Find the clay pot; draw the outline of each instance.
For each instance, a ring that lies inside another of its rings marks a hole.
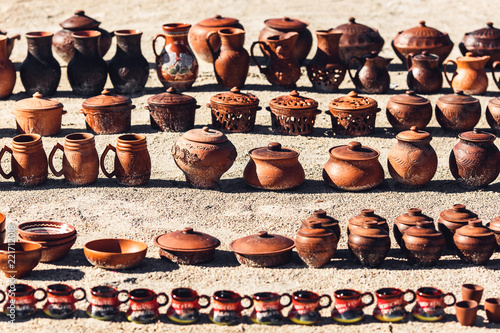
[[[493,22],[487,22],[487,27],[476,30],[465,34],[462,40],[458,45],[460,50],[463,55],[470,52],[475,56],[483,56],[487,55],[490,56],[490,60],[486,63],[489,68],[495,61],[500,61],[500,30],[493,27]]]
[[[90,30],[86,30],[73,33],[75,51],[73,56],[69,62],[67,68],[68,79],[74,93],[78,95],[89,96],[94,96],[100,93],[103,89],[107,80],[107,65],[99,51],[98,45],[101,34],[99,31]]]
[[[364,266],[372,267],[376,267],[383,263],[389,251],[391,243],[388,232],[378,227],[378,223],[370,221],[368,222],[364,222],[362,227],[352,228],[348,238],[348,243],[351,254],[355,257],[356,262]]]
[[[179,93],[173,88],[169,87],[165,93],[157,94],[147,99],[148,106],[145,108],[149,110],[150,114],[151,127],[159,130],[173,132],[183,132],[192,129],[194,126],[195,112],[200,106],[196,104],[196,99],[190,96]]]
[[[7,53],[7,57],[9,58],[12,52],[15,42],[15,40],[20,40],[21,38],[19,34],[16,34],[11,37],[7,37],[7,50],[6,48]],[[0,35],[7,35],[7,31],[3,30],[0,30]]]
[[[59,64],[53,56],[51,47],[53,34],[49,32],[30,32],[26,34],[28,46],[28,54],[19,69],[22,82],[27,94],[31,95],[37,92],[45,96],[50,96],[55,94],[61,78],[61,69]]]
[[[485,300],[484,309],[486,313],[487,318],[490,323],[496,323],[496,324],[500,323],[500,298],[489,298]]]
[[[399,183],[408,186],[422,186],[429,182],[434,176],[437,169],[438,159],[435,151],[430,144],[432,137],[428,132],[417,130],[419,129],[413,125],[410,130],[401,132],[396,136],[397,142],[391,149],[388,156],[388,169],[391,177]]]
[[[338,241],[337,237],[329,230],[323,227],[319,221],[307,222],[297,233],[295,240],[297,251],[302,260],[310,267],[318,268],[323,266],[328,263],[335,254]]]
[[[500,249],[500,216],[492,219],[487,225],[488,228],[492,231],[493,231],[497,242],[497,250]]]
[[[86,311],[88,316],[96,319],[109,321],[117,319],[120,312],[119,306],[123,303],[127,303],[129,299],[128,290],[122,290],[118,291],[116,288],[109,286],[96,286],[91,289],[90,301]],[[126,298],[119,299],[119,296],[125,294]]]
[[[17,320],[22,319],[27,319],[35,315],[37,311],[37,307],[36,304],[46,299],[47,295],[46,291],[41,288],[34,288],[25,284],[14,283],[6,289],[8,298],[3,308],[4,315],[13,314]],[[39,297],[35,296],[36,291],[43,294]],[[1,292],[3,299],[5,299],[5,294]]]
[[[449,158],[449,164],[450,170],[455,179],[466,186],[477,187],[484,187],[496,180],[500,172],[500,152],[493,142],[497,138],[494,135],[475,128],[473,131],[465,132],[459,134],[460,141],[454,147]]]
[[[223,131],[239,133],[249,132],[253,130],[257,111],[261,109],[259,105],[259,99],[255,96],[249,93],[242,93],[237,87],[233,87],[230,92],[224,92],[213,95],[210,99],[210,103],[207,103],[207,107],[211,109],[212,119],[212,125],[217,129]]]
[[[229,290],[221,290],[215,292],[213,295],[212,308],[209,313],[208,317],[213,323],[221,325],[236,325],[241,323],[243,317],[242,314],[242,310],[251,308],[253,304],[252,298],[246,295],[240,296],[239,294]],[[247,305],[242,304],[245,299],[248,303]]]
[[[171,304],[166,313],[168,318],[175,323],[180,324],[190,324],[199,320],[200,316],[199,310],[202,308],[207,308],[210,304],[210,297],[206,295],[199,295],[195,290],[188,288],[176,288],[171,291]],[[200,304],[200,300],[204,300],[203,304]]]
[[[43,148],[41,136],[37,134],[22,134],[13,138],[12,143],[12,149],[5,145],[0,152],[0,160],[1,160],[6,151],[11,154],[11,170],[9,173],[5,173],[0,165],[0,174],[7,179],[13,177],[16,183],[23,186],[34,186],[39,185],[45,182],[48,176],[48,166],[47,157]]]
[[[234,28],[226,28],[216,32],[214,31],[209,33],[206,38],[207,44],[212,54],[215,75],[218,83],[220,85],[227,88],[231,88],[235,87],[239,88],[243,87],[247,77],[249,69],[249,64],[250,58],[248,53],[243,47],[245,36],[245,30]],[[216,49],[211,49],[211,40],[214,35],[219,35],[220,44],[220,48]]]
[[[134,186],[144,185],[149,181],[151,173],[151,161],[146,142],[146,136],[137,134],[120,135],[117,140],[116,148],[109,143],[101,156],[100,162],[101,168],[106,177],[111,178],[115,176],[120,184]],[[115,152],[114,167],[112,172],[108,173],[105,167],[105,158],[110,149]]]
[[[490,127],[494,130],[500,130],[500,98],[496,97],[497,98],[490,99],[488,102],[486,110],[486,119]]]
[[[376,150],[367,146],[363,146],[358,142],[350,142],[349,144],[330,148],[329,153],[330,157],[323,169],[323,178],[327,184],[335,188],[350,191],[361,191],[371,189],[380,185],[384,179],[384,171],[378,159],[380,153]]]
[[[272,35],[261,41],[254,42],[250,48],[252,61],[258,66],[260,72],[265,75],[268,81],[273,85],[280,86],[284,88],[294,88],[296,83],[301,75],[300,66],[293,54],[295,45],[298,38],[299,34],[295,32],[288,32],[288,33],[277,35]],[[266,67],[262,67],[257,60],[254,54],[254,46],[260,44],[261,48],[264,49],[264,57],[267,63]]]
[[[240,238],[230,243],[229,247],[235,254],[237,259],[240,264],[252,267],[271,267],[284,265],[291,261],[292,257],[292,250],[295,246],[295,242],[290,238],[275,234],[269,234],[265,231],[261,231],[256,234]]]
[[[373,294],[369,292],[362,293],[352,289],[343,289],[334,291],[334,300],[335,298],[334,308],[332,312],[332,316],[335,321],[345,324],[350,324],[359,322],[363,320],[364,316],[363,308],[372,304],[373,304],[374,300]]]
[[[436,54],[439,58],[440,65],[447,57],[450,53],[454,45],[447,33],[444,33],[434,28],[426,26],[425,21],[420,21],[420,26],[408,29],[404,31],[400,31],[396,37],[392,40],[392,46],[396,54],[404,64],[406,61],[408,54],[412,53],[416,54],[427,50],[429,53]]]
[[[434,223],[430,221],[418,221],[415,226],[410,228],[405,231],[402,237],[401,247],[410,265],[417,264],[421,266],[435,266],[445,249],[445,240],[441,232],[434,230]]]
[[[0,243],[0,269],[7,278],[14,278],[18,279],[29,275],[32,270],[40,263],[42,245],[31,242],[9,242],[7,243]],[[13,258],[15,258],[13,263]]]
[[[340,54],[342,61],[347,62],[352,56],[360,57],[364,55],[369,54],[373,51],[377,52],[377,53],[381,51],[384,44],[384,40],[380,35],[378,31],[367,26],[356,22],[354,17],[350,17],[348,23],[338,26],[334,29],[343,33],[340,42]]]
[[[271,36],[282,35],[292,32],[298,33],[297,41],[295,45],[289,47],[293,52],[293,56],[301,66],[312,48],[312,35],[306,27],[310,24],[307,22],[292,18],[285,17],[281,18],[269,19],[263,22],[266,25],[261,31],[259,35],[259,42],[266,42],[267,38]],[[269,56],[269,50],[263,48],[261,43],[261,49],[265,55]]]
[[[462,299],[465,300],[473,300],[480,304],[483,295],[484,289],[485,288],[481,286],[476,284],[463,284],[461,288]]]
[[[418,288],[416,295],[416,303],[412,310],[412,315],[421,321],[426,322],[433,322],[438,321],[444,318],[446,314],[445,315],[444,308],[452,306],[456,303],[456,298],[454,294],[450,293],[444,293],[440,290],[435,288],[429,287]],[[445,301],[446,297],[451,297],[451,302],[447,303]]]
[[[153,290],[142,288],[129,291],[129,301],[130,305],[126,313],[126,316],[129,321],[139,324],[144,324],[153,323],[157,321],[160,315],[159,308],[166,305],[170,298],[163,292],[156,294]],[[162,302],[159,298],[163,298]]]
[[[214,17],[205,19],[192,26],[189,32],[189,43],[196,54],[197,58],[209,63],[213,62],[212,54],[207,44],[206,38],[209,33],[219,31],[223,29],[231,28],[244,29],[236,18],[223,17],[219,14]],[[213,50],[215,50],[220,47],[221,43],[220,37],[216,34],[210,40],[210,45]]]
[[[332,100],[329,104],[329,111],[325,112],[331,116],[332,126],[332,131],[336,134],[340,135],[359,136],[371,134],[374,130],[375,127],[376,113],[380,111],[377,101],[369,97],[362,96],[351,90],[347,95]]]
[[[390,81],[389,73],[387,68],[393,58],[386,58],[380,57],[376,51],[372,51],[370,55],[359,57],[354,56],[349,59],[347,63],[349,76],[358,91],[365,93],[385,93],[389,89]],[[354,76],[352,75],[351,68],[351,63],[354,58],[360,64]]]
[[[407,57],[407,67],[408,71],[407,78],[407,84],[409,88],[417,93],[427,94],[436,93],[442,88],[443,76],[439,66],[440,57],[427,51],[424,51],[420,54],[414,55],[410,53]]]
[[[384,322],[398,322],[404,319],[408,313],[405,308],[406,305],[414,302],[416,298],[415,292],[409,289],[405,291],[395,288],[383,288],[377,290],[375,293],[377,304],[373,312],[373,316],[378,320]],[[405,299],[405,295],[410,295],[410,299]]]
[[[481,116],[481,106],[479,100],[469,95],[465,95],[463,91],[457,89],[454,94],[445,95],[438,98],[435,109],[436,119],[442,128],[445,130],[460,132],[472,130],[477,123],[478,123]]]
[[[322,112],[318,110],[318,102],[314,99],[302,96],[294,89],[289,95],[284,95],[273,98],[269,103],[270,106],[266,109],[271,112],[272,129],[275,132],[286,135],[308,135],[313,133],[316,116]]]
[[[86,99],[82,104],[82,108],[79,112],[85,115],[86,129],[96,134],[112,134],[125,132],[131,129],[131,110],[135,108],[130,98],[124,96],[111,94],[107,89],[104,89],[100,95]]]
[[[109,49],[111,45],[111,40],[114,33],[110,33],[103,29],[99,28],[100,22],[85,15],[84,10],[76,10],[75,15],[60,23],[60,26],[64,29],[57,32],[52,40],[52,44],[56,52],[65,62],[69,62],[73,56],[75,51],[75,42],[73,32],[88,30],[95,30],[101,32],[101,38],[98,43],[99,47],[99,54],[103,57]]]
[[[188,35],[191,25],[186,23],[171,23],[162,25],[164,33],[156,35],[153,41],[153,50],[156,57],[156,69],[159,80],[166,89],[172,87],[179,91],[184,91],[190,89],[198,75],[198,63],[194,54],[189,46],[188,39]],[[161,50],[161,53],[158,53],[156,47],[156,40],[160,37],[165,38],[165,43]]]
[[[332,301],[330,296],[326,294],[321,295],[309,291],[301,290],[293,293],[292,296],[292,306],[288,314],[288,319],[297,324],[306,325],[313,325],[319,322],[322,317],[320,313],[321,309],[327,308],[331,305]],[[322,303],[321,305],[321,299],[327,300]]]
[[[456,230],[466,225],[469,220],[477,218],[477,214],[474,213],[469,210],[467,210],[465,205],[459,204],[454,204],[452,208],[441,212],[438,221],[438,229],[442,232],[446,242],[446,246],[448,249],[455,250],[456,248],[453,239]]]
[[[433,222],[432,218],[423,214],[421,209],[415,208],[410,208],[407,213],[403,214],[395,218],[393,229],[393,234],[395,239],[399,246],[403,245],[402,244],[402,238],[404,233],[410,228],[416,226],[418,222]]]
[[[194,129],[187,132],[173,145],[171,151],[177,166],[182,170],[185,175],[187,182],[191,185],[198,188],[212,188],[216,187],[221,176],[230,169],[237,156],[236,148],[227,138],[224,134],[219,131],[203,127],[203,129]]]
[[[204,233],[196,231],[189,227],[187,227],[182,230],[172,232],[156,236],[154,239],[154,244],[160,248],[160,256],[179,264],[193,265],[195,264],[209,262],[213,260],[215,255],[215,249],[220,246],[220,241],[216,238]]]
[[[461,228],[457,229],[453,238],[457,251],[458,256],[465,262],[469,264],[480,265],[485,265],[494,252],[497,245],[495,237],[492,231],[482,225],[482,221],[477,219],[473,219],[468,222],[468,225],[464,226]]]
[[[282,147],[280,143],[272,142],[266,147],[255,148],[249,151],[250,159],[244,170],[243,177],[246,183],[253,187],[268,190],[288,190],[299,186],[305,181],[305,173],[302,166],[298,160],[299,152],[295,150],[286,147]]]
[[[252,295],[254,307],[253,311],[251,313],[250,318],[254,323],[268,325],[277,325],[282,324],[283,318],[282,309],[291,305],[292,301],[292,296],[286,293],[282,294],[271,292],[260,292]],[[285,300],[283,304],[283,300]]]
[[[341,231],[339,225],[339,221],[329,216],[327,216],[327,212],[323,210],[315,210],[311,216],[302,221],[302,227],[306,227],[310,223],[320,222],[321,227],[331,232],[336,236],[337,242],[340,240],[341,235]]]
[[[70,286],[65,284],[52,284],[47,287],[47,302],[43,305],[43,310],[45,314],[52,318],[59,319],[71,317],[76,311],[75,303],[82,300],[86,299],[86,291],[82,288],[78,288],[74,289]],[[75,297],[75,295],[78,291],[82,297]]]
[[[15,85],[16,79],[16,71],[13,63],[9,60],[7,52],[7,42],[8,38],[6,36],[0,35],[0,68],[2,69],[0,72],[0,99],[4,99],[11,95]]]
[[[384,229],[388,234],[389,230],[389,227],[385,218],[375,214],[373,209],[362,209],[359,214],[355,216],[348,220],[347,232],[348,236],[354,228],[362,228],[365,222],[376,222],[379,228]]]
[[[49,155],[49,166],[53,174],[57,177],[64,175],[65,180],[72,185],[88,185],[94,183],[98,176],[99,172],[99,158],[95,146],[94,135],[87,133],[73,133],[65,137],[64,146],[58,143],[54,147]],[[60,171],[56,170],[53,164],[53,157],[58,149],[63,152],[63,156],[62,167]]]
[[[429,100],[416,94],[414,91],[410,90],[403,94],[392,96],[387,104],[386,111],[387,119],[394,129],[398,131],[407,130],[411,129],[414,126],[420,129],[424,129],[428,124],[432,117],[432,106]]]
[[[477,317],[478,303],[474,301],[468,300],[470,301],[465,301],[456,302],[455,307],[456,315],[457,319],[462,326],[473,326],[475,321]]]
[[[90,263],[95,266],[107,269],[116,270],[129,269],[138,265],[146,256],[148,245],[142,242],[128,239],[122,239],[114,238],[112,239],[99,239],[88,242],[84,245],[84,252],[85,256]]]
[[[468,94],[483,94],[486,90],[488,86],[488,79],[484,70],[484,67],[490,58],[489,56],[475,57],[470,51],[463,57],[457,58],[456,62],[452,60],[447,60],[444,64],[443,72],[446,80],[454,90],[461,90]],[[449,79],[446,68],[449,63],[453,63],[457,68],[453,74],[452,79]]]
[[[308,76],[315,90],[321,92],[335,92],[344,79],[347,68],[343,60],[341,60],[339,52],[339,42],[342,36],[341,31],[330,29],[328,30],[318,30],[315,32],[317,37],[317,50],[315,56],[307,65],[307,70]]]
[[[116,53],[108,64],[109,75],[112,83],[117,93],[129,94],[142,92],[147,82],[149,75],[149,63],[143,55],[141,49],[141,43],[142,31],[138,30],[117,30],[115,33],[117,45]]]

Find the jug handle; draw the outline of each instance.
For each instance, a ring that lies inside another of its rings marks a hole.
[[[166,40],[166,36],[163,34],[157,34],[153,40],[152,43],[153,50],[156,57],[157,58],[161,57],[160,56],[160,54],[159,56],[156,50],[156,42],[157,38],[162,37]]]
[[[351,72],[351,67],[350,65],[353,59],[355,59],[359,61],[362,65],[362,59],[356,56],[352,56],[348,59],[347,64],[348,73],[350,77],[354,84],[354,78]],[[358,67],[357,71],[358,73],[361,67],[362,66]]]
[[[218,34],[218,31],[212,31],[208,33],[206,37],[206,42],[209,50],[212,56],[213,60],[214,62],[215,60],[215,51],[217,51],[213,49],[211,44],[210,43],[210,39],[214,34]]]
[[[414,55],[413,53],[409,53],[406,58],[406,63],[408,72],[411,69],[412,65],[412,58]]]
[[[109,150],[113,150],[115,153],[116,155],[116,149],[113,145],[109,144],[108,144],[105,149],[101,156],[100,161],[100,163],[101,169],[107,178],[112,178],[115,174],[115,170],[114,170],[110,173],[108,173],[105,167],[105,158]]]
[[[254,48],[257,44],[261,45],[266,49],[268,49],[268,47],[266,43],[260,41],[256,41],[254,42],[253,42],[250,49],[252,62],[253,61],[256,64],[262,74],[263,73],[268,66],[269,68],[270,60],[272,58],[268,57],[264,52],[263,54],[266,59],[267,57],[267,62],[266,67],[265,69],[260,65],[254,55]]]
[[[13,172],[12,170],[8,173],[6,174],[0,164],[0,174],[6,179],[8,179],[12,177],[13,176]],[[12,156],[12,149],[5,145],[0,152],[0,162],[5,152],[9,152]]]
[[[496,68],[500,65],[500,61],[495,61],[492,65],[492,71],[491,69],[493,79],[496,85],[500,88],[500,84],[496,77],[495,72]]]
[[[49,155],[48,161],[49,163],[49,168],[50,168],[52,173],[57,177],[61,177],[59,176],[63,175],[63,169],[62,167],[60,171],[55,170],[55,168],[53,164],[53,158],[57,150],[60,149],[64,154],[64,148],[60,143],[56,143]]]
[[[454,78],[457,74],[456,69],[452,76],[451,81],[449,78],[446,70],[447,66],[449,63],[453,63],[456,67],[457,65],[457,64],[453,59],[452,61],[451,59],[444,62],[443,67],[443,72],[446,80],[449,84],[452,89],[452,82]]]
[[[201,308],[207,308],[210,304],[210,297],[206,295],[200,295],[198,300],[198,304],[199,304]],[[206,304],[200,304],[199,301],[200,300],[202,299],[206,301]]]

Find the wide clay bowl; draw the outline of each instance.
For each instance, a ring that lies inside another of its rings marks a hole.
[[[18,233],[24,240],[37,242],[44,241],[44,242],[58,240],[66,238],[76,234],[75,228],[71,225],[66,223],[50,221],[34,221],[30,222],[25,222],[18,225],[17,229]]]
[[[145,258],[147,251],[147,245],[142,242],[126,239],[101,239],[88,242],[84,246],[84,253],[88,261],[95,266],[108,269],[126,269],[134,267],[138,264]]]
[[[41,252],[42,246],[33,242],[16,242],[14,243],[4,243],[0,244],[0,269],[6,277],[11,277],[20,278],[29,274],[38,264],[41,258]],[[12,260],[14,255],[15,257],[14,263]]]
[[[76,241],[77,237],[76,233],[68,237],[62,239],[50,241],[38,241],[34,243],[42,245],[42,254],[40,262],[50,262],[55,261],[61,259],[67,255],[69,251]],[[18,238],[22,241],[26,241],[21,234]]]

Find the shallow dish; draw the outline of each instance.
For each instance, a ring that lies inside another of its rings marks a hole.
[[[108,269],[126,269],[134,267],[142,261],[146,255],[147,251],[147,245],[142,242],[126,239],[101,239],[88,242],[84,246],[84,253],[88,261],[95,266]]]
[[[51,221],[34,221],[30,222],[25,222],[18,225],[17,229],[18,233],[23,239],[31,241],[49,241],[58,240],[69,237],[76,233],[74,226],[66,223]]]

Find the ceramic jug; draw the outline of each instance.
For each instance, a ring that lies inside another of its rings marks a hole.
[[[407,78],[407,83],[409,88],[417,93],[429,94],[438,92],[442,88],[443,78],[439,65],[439,55],[431,54],[427,51],[424,51],[420,54],[409,54],[407,57],[407,67],[408,71]]]
[[[15,68],[13,64],[9,59],[7,53],[7,42],[8,38],[4,35],[0,35],[0,99],[4,99],[11,95],[15,85],[16,79],[16,73]]]
[[[466,94],[483,94],[486,90],[488,86],[488,79],[484,68],[490,57],[488,56],[473,56],[472,52],[467,52],[465,56],[457,58],[456,61],[452,60],[447,60],[444,64],[444,70],[445,78],[451,87],[455,90],[461,90]],[[450,63],[453,63],[457,68],[451,79],[448,77],[446,69]]]
[[[357,90],[366,93],[384,93],[389,89],[390,81],[389,73],[387,68],[392,59],[393,58],[386,58],[380,57],[376,51],[372,51],[370,55],[359,58],[360,57],[352,56],[348,61],[348,73]],[[357,60],[361,64],[353,77],[350,67],[350,65],[353,60]]]

